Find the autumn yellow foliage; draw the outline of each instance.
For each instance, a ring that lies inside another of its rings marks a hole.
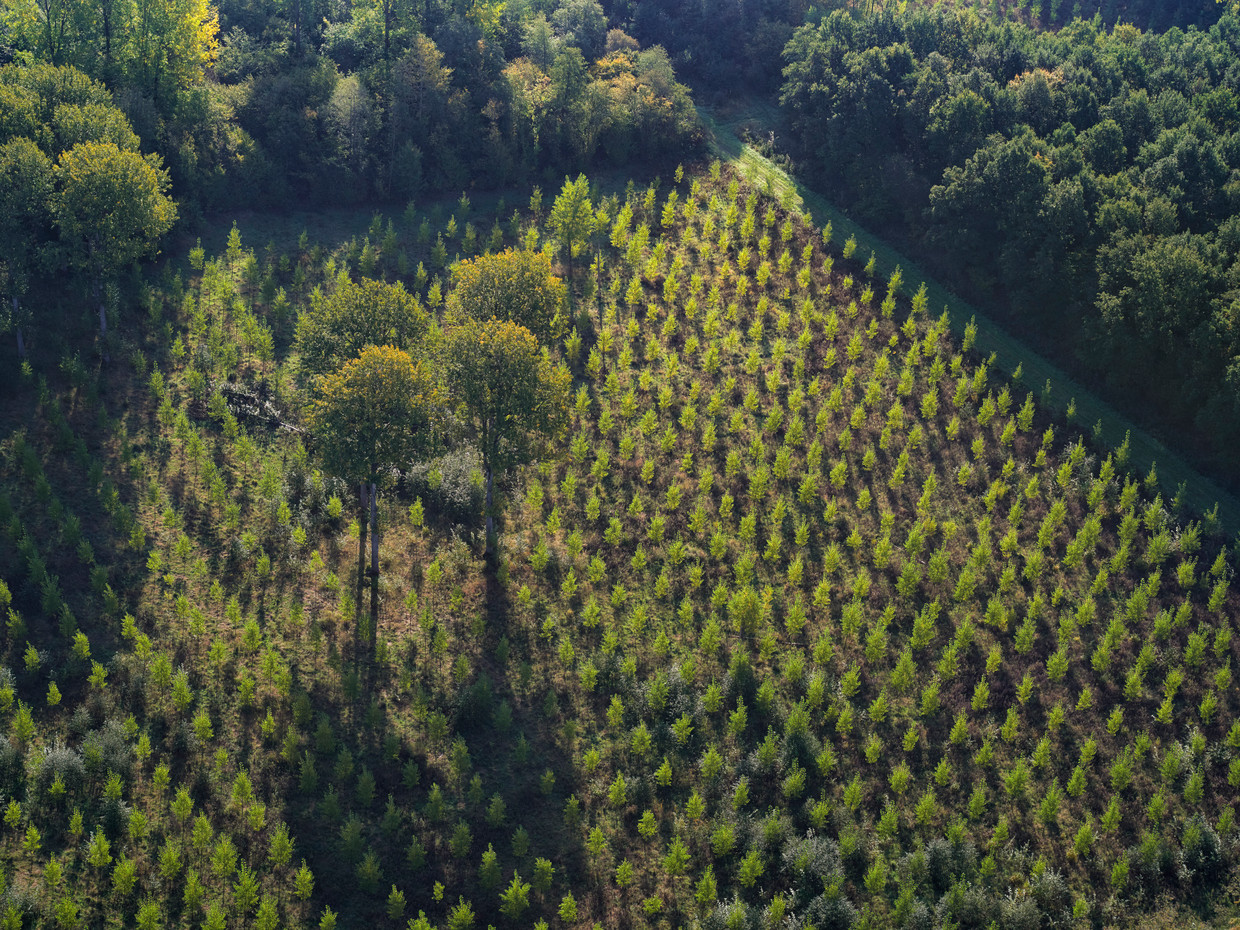
[[[494,318],[519,324],[540,339],[548,342],[560,328],[557,319],[565,302],[566,288],[561,279],[552,273],[550,259],[542,252],[508,249],[502,252],[459,262],[452,270],[452,291],[448,300],[452,312],[483,320]]]
[[[347,480],[374,480],[383,469],[406,466],[419,451],[430,444],[432,427],[444,402],[436,381],[427,366],[393,345],[364,347],[359,357],[320,379],[316,398],[310,407],[308,421],[327,470]]]

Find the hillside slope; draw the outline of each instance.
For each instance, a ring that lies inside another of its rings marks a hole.
[[[954,339],[913,282],[871,278],[849,244],[828,239],[715,166],[662,191],[654,185],[612,205],[596,269],[576,261],[579,316],[555,350],[576,373],[576,409],[559,451],[509,479],[496,564],[482,562],[477,460],[464,448],[408,470],[383,498],[380,625],[373,659],[355,649],[359,612],[349,580],[357,541],[348,488],[318,472],[300,433],[291,341],[297,310],[340,275],[400,275],[436,309],[447,255],[515,244],[548,245],[536,215],[411,218],[333,251],[307,243],[285,257],[231,245],[146,285],[144,323],[130,319],[126,370],[91,371],[77,358],[13,385],[20,425],[0,440],[0,565],[14,609],[4,634],[3,873],[9,924],[106,927],[558,926],[767,926],[1128,924],[1166,899],[1204,907],[1230,882],[1239,769],[1231,554],[1145,497],[1122,458],[1086,448]]]

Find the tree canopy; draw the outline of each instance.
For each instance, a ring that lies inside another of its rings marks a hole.
[[[359,356],[367,346],[387,345],[413,353],[429,328],[429,317],[418,299],[407,291],[403,284],[365,278],[355,283],[344,273],[336,279],[334,290],[327,294],[315,293],[307,310],[299,316],[296,335],[296,347],[299,354],[299,369],[303,377],[310,380],[340,369],[346,362]]]
[[[511,321],[492,319],[462,319],[444,331],[441,342],[440,357],[449,394],[476,433],[479,450],[490,468],[499,472],[528,459],[538,441],[555,435],[566,423],[570,378],[568,371],[555,365],[544,353],[533,333]]]
[[[527,250],[507,249],[501,252],[459,262],[453,267],[451,276],[452,288],[449,298],[450,308],[457,314],[466,314],[479,320],[493,319],[517,323],[546,342],[552,337],[565,302],[566,288],[561,279],[552,273],[550,261],[544,253]]]
[[[103,281],[116,275],[124,266],[153,253],[176,219],[177,205],[166,193],[170,183],[159,157],[122,149],[113,141],[82,143],[61,154],[55,169],[58,186],[52,204],[67,262],[91,281],[95,297],[101,298]],[[100,298],[98,309],[103,358],[108,361],[106,306]]]
[[[113,104],[107,89],[73,67],[38,64],[28,67],[0,66],[0,242],[0,294],[10,299],[17,331],[19,352],[24,351],[20,325],[26,316],[17,303],[37,277],[43,278],[67,265],[87,276],[95,287],[126,265],[153,252],[177,217],[177,205],[167,194],[171,182],[158,155],[141,155],[139,140],[125,114]]]
[[[144,156],[136,152],[123,150],[112,142],[85,142],[62,154],[56,166],[58,190],[54,205],[55,215],[72,263],[94,277],[101,277],[152,252],[163,235],[172,227],[177,215],[176,204],[166,194],[170,182],[156,155]]]
[[[416,361],[400,348],[389,346],[364,346],[359,356],[345,363],[339,370],[323,376],[317,383],[316,395],[308,414],[308,421],[327,471],[351,481],[374,480],[386,469],[406,466],[419,451],[431,445],[432,429],[440,414],[444,398],[426,362]]]
[[[492,488],[494,475],[529,460],[538,444],[557,435],[567,424],[571,376],[567,369],[555,366],[529,330],[510,320],[461,318],[443,332],[438,350],[448,392],[473,436],[483,460],[487,490],[488,522],[487,543],[489,549],[492,532]]]
[[[18,137],[0,145],[0,293],[12,297],[19,296],[26,289],[41,247],[45,243],[49,233],[51,198],[54,181],[53,165],[45,154],[28,138]]]
[[[72,65],[98,79],[133,83],[153,98],[203,81],[206,69],[214,63],[218,54],[218,14],[208,0],[146,0],[140,4],[115,0],[11,0],[5,6],[3,18],[14,44],[53,66]]]

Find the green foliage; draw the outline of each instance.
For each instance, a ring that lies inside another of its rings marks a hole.
[[[309,420],[319,442],[325,462],[334,473],[353,480],[373,479],[381,470],[406,463],[431,442],[431,431],[442,405],[438,387],[424,363],[413,362],[405,352],[391,346],[369,346],[337,372],[320,379]]]
[[[512,879],[508,886],[500,895],[501,902],[500,907],[501,913],[510,921],[517,921],[529,907],[529,892],[531,887],[530,883],[522,882],[518,874],[514,871]]]
[[[569,372],[556,368],[543,356],[532,333],[517,324],[496,319],[483,320],[461,319],[444,332],[438,349],[449,392],[473,428],[484,465],[489,496],[492,476],[529,457],[536,442],[552,437],[564,427],[569,403]]]
[[[550,342],[557,333],[555,327],[565,299],[565,286],[552,272],[549,259],[541,252],[508,249],[503,252],[457,263],[452,270],[452,290],[449,296],[449,306],[454,313],[466,315],[479,321],[500,320],[514,323],[532,332],[542,341]]]
[[[977,19],[949,6],[920,4],[893,12],[865,12],[856,23],[841,10],[798,28],[787,48],[782,103],[807,173],[870,221],[927,216],[929,229],[904,228],[930,242],[952,245],[951,272],[988,292],[1001,313],[1052,329],[1072,320],[1088,333],[1090,365],[1111,384],[1114,402],[1140,416],[1153,403],[1167,427],[1208,447],[1210,457],[1220,464],[1240,443],[1240,412],[1230,371],[1235,345],[1229,339],[1202,349],[1188,335],[1219,320],[1227,261],[1215,259],[1211,244],[1229,239],[1230,219],[1223,192],[1236,158],[1223,142],[1230,130],[1214,103],[1227,97],[1217,75],[1232,51],[1220,32],[1191,31],[1199,56],[1190,64],[1174,56],[1180,33],[1142,33],[1129,24],[1090,18],[1091,5],[1050,3],[1050,18],[1065,28],[1047,33],[1028,26],[1027,3],[994,3],[1012,12],[1022,26],[994,16]],[[1152,105],[1150,87],[1189,80],[1198,82],[1170,116]],[[1158,28],[1191,18],[1208,27],[1220,14],[1205,4],[1172,4]],[[1001,44],[1032,64],[1012,71],[995,61],[979,66],[975,51]],[[906,161],[910,186],[883,185],[884,161],[871,155],[877,148]],[[1120,74],[1087,114],[1071,102],[1103,74]],[[1149,74],[1125,73],[1120,64],[1139,41],[1156,64]],[[1016,429],[1029,430],[1033,411],[1027,404],[1016,417]],[[1035,1],[1031,20],[1049,22]],[[982,82],[966,87],[959,80],[968,73]],[[1073,71],[1085,49],[1090,65]],[[1184,116],[1201,116],[1191,129]]]
[[[417,352],[429,326],[429,317],[416,297],[408,293],[402,283],[390,284],[365,277],[356,283],[345,274],[334,280],[329,294],[315,293],[306,309],[298,315],[296,334],[299,373],[308,382],[337,372],[371,346],[390,346],[408,352]]]
[[[121,149],[114,142],[85,142],[62,153],[56,165],[57,192],[53,207],[61,234],[73,264],[98,281],[152,251],[160,238],[171,228],[176,218],[176,205],[166,194],[170,182],[158,158]]]
[[[268,428],[191,388],[205,354],[237,349],[238,382],[264,371],[275,403],[297,395],[287,326],[270,362],[239,346],[240,311],[281,268],[235,243],[186,282],[148,280],[165,314],[145,338],[197,347],[136,367],[141,403],[174,405],[173,414],[115,421],[85,389],[34,382],[14,395],[18,414],[42,425],[0,442],[0,546],[13,552],[0,606],[35,617],[53,585],[75,623],[7,627],[12,681],[0,674],[11,751],[6,821],[15,874],[39,875],[74,901],[80,926],[122,911],[130,922],[331,926],[342,918],[315,901],[413,926],[601,922],[626,909],[639,920],[844,923],[855,906],[879,922],[918,923],[914,909],[965,921],[964,903],[1006,924],[1016,903],[1038,901],[1058,926],[1074,898],[1093,900],[1119,855],[1142,881],[1145,830],[1190,865],[1205,900],[1230,879],[1205,823],[1226,849],[1236,711],[1228,624],[1234,598],[1215,538],[1199,536],[1083,450],[1020,431],[998,443],[1020,397],[961,354],[942,321],[892,314],[824,265],[819,236],[723,172],[718,183],[689,175],[671,197],[634,190],[621,246],[598,243],[598,312],[578,322],[598,364],[561,365],[561,350],[498,320],[534,380],[550,372],[558,388],[554,416],[523,421],[520,383],[471,359],[493,321],[427,322],[437,351],[422,359],[425,386],[453,405],[431,428],[446,449],[477,440],[474,415],[510,418],[496,454],[508,469],[490,510],[506,531],[487,563],[476,540],[441,518],[454,482],[454,453],[437,460],[415,488],[394,475],[380,508],[382,578],[374,651],[358,653],[357,604],[339,581],[355,565],[336,478],[310,464],[364,431],[399,446],[404,388],[385,422],[341,427],[346,437]],[[623,303],[634,214],[647,223],[635,271],[648,284],[635,317]],[[71,395],[83,435],[110,439],[80,462],[61,421]],[[738,281],[744,248],[772,263],[764,291]],[[308,269],[300,291],[286,280],[297,306],[336,269]],[[63,545],[71,514],[94,562]],[[440,358],[470,372],[436,385]],[[380,345],[349,365],[386,353],[403,367],[420,364]],[[336,861],[315,876],[299,853]],[[989,397],[994,413],[985,428],[972,415]],[[1023,876],[1029,894],[1008,896],[1011,875]],[[1190,587],[1168,568],[1195,563]],[[39,701],[55,677],[60,703]],[[674,268],[679,291],[659,296]]]

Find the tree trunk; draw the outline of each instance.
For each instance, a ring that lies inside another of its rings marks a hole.
[[[493,499],[493,470],[488,462],[485,471],[485,507],[486,513],[484,558],[492,555],[492,540],[494,532]]]
[[[361,628],[360,615],[364,587],[366,564],[366,536],[368,521],[368,484],[363,481],[360,486],[360,506],[361,518],[359,532],[358,565],[356,584],[355,649],[355,661],[359,653],[360,647],[360,632]]]
[[[384,19],[383,34],[383,57],[385,64],[389,61],[390,55],[390,34],[393,10],[392,9],[393,0],[386,0],[383,4],[383,15]]]
[[[94,296],[98,303],[98,309],[102,358],[105,363],[111,362],[107,346],[107,335],[106,302],[103,291],[102,281],[96,277],[94,284]]]
[[[370,511],[371,555],[371,580],[370,627],[369,633],[372,658],[374,653],[374,646],[377,641],[379,569],[379,536],[377,524],[377,485],[372,482],[370,486]]]
[[[595,261],[596,275],[595,287],[596,293],[596,305],[598,320],[598,330],[601,334],[603,323],[603,304],[601,286],[601,277],[603,258],[601,249],[597,249]]]
[[[23,361],[26,357],[26,352],[22,330],[19,315],[19,299],[15,294],[12,298],[12,302],[14,325],[17,347],[18,357]]]
[[[111,12],[111,5],[105,2],[101,6],[103,32],[104,34],[104,50],[105,72],[110,79],[111,77],[111,45],[112,23],[110,14]]]

